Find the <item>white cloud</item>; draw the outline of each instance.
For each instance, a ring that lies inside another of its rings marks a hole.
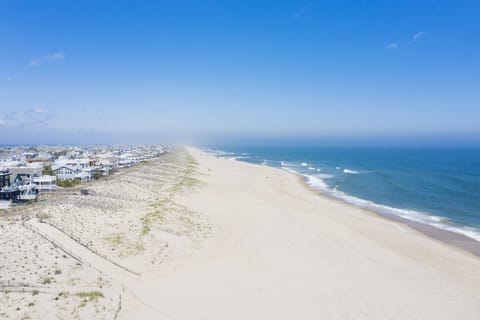
[[[45,108],[41,106],[37,106],[39,107],[34,108],[32,111],[36,113],[45,113],[49,111]]]
[[[424,33],[426,32],[418,32],[414,34],[412,38],[414,42],[416,40],[417,40],[426,34]]]
[[[0,120],[0,126],[4,125],[6,122],[5,120],[1,119]]]
[[[25,116],[31,119],[38,119],[48,117],[49,110],[45,107],[41,105],[36,107],[25,110],[24,115],[25,113]]]
[[[386,46],[388,49],[397,49],[399,48],[399,44],[397,43],[391,43]]]
[[[38,66],[46,62],[53,61],[60,61],[65,59],[65,56],[63,52],[54,52],[43,56],[37,57],[31,59],[30,66]]]

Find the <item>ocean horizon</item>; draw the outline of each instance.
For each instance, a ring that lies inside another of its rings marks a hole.
[[[359,147],[310,147],[264,146],[260,147],[242,146],[214,146],[205,149],[220,157],[280,168],[302,176],[309,186],[327,195],[376,212],[429,225],[438,229],[458,233],[480,242],[480,148],[455,148]]]

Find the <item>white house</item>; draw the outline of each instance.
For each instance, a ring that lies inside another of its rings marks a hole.
[[[33,179],[33,183],[37,186],[37,190],[40,192],[48,192],[55,191],[56,189],[56,180],[57,180],[55,176],[43,175],[44,176],[36,177]]]
[[[99,172],[99,167],[95,166],[95,160],[87,159],[63,159],[58,161],[52,166],[52,170],[59,180],[75,179],[79,179],[83,182],[88,182],[93,180],[95,173]]]
[[[73,167],[67,166],[68,165],[58,164],[60,165],[56,165],[52,166],[52,170],[58,179],[59,180],[75,179],[77,175],[78,174],[79,174],[81,170],[77,166]]]

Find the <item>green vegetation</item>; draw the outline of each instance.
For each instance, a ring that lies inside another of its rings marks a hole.
[[[98,299],[99,298],[104,297],[103,293],[99,291],[91,291],[89,292],[80,292],[76,293],[76,296],[83,298],[85,298],[89,301],[93,301]]]
[[[77,178],[74,179],[58,180],[57,183],[58,186],[67,188],[76,186],[77,185],[81,183],[81,180]]]
[[[149,226],[144,225],[142,232],[143,235],[145,235],[149,233],[151,229]]]
[[[150,205],[150,206],[158,210],[151,211],[140,220],[143,222],[143,236],[149,233],[151,229],[151,225],[154,223],[166,223],[166,214],[173,212],[175,204],[169,199],[163,199]]]
[[[169,199],[163,199],[150,205],[151,206],[154,208],[159,208],[164,209],[168,206],[169,206],[173,205],[173,201]]]
[[[185,157],[186,168],[181,172],[181,176],[168,191],[175,193],[181,192],[190,189],[194,189],[202,186],[204,184],[193,176],[197,174],[196,169],[198,162],[194,159],[195,158],[188,153]]]
[[[146,215],[141,219],[143,223],[143,232],[142,230],[143,235],[145,235],[149,233],[151,229],[151,225],[154,223],[162,223],[166,222],[165,211],[166,210],[156,210],[151,212]]]
[[[61,156],[66,156],[67,152],[68,151],[64,150],[59,152],[54,152],[53,155],[55,158],[59,158]]]
[[[187,172],[187,174],[183,175],[172,187],[167,190],[174,193],[176,193],[181,192],[190,189],[196,188],[202,186],[202,182],[200,180],[190,177]]]
[[[82,298],[82,300],[79,306],[80,308],[85,307],[88,302],[96,301],[100,298],[103,298],[104,296],[102,292],[98,291],[93,291],[89,292],[79,292],[75,294],[78,297]]]
[[[143,242],[136,239],[134,240],[128,238],[124,232],[115,233],[103,238],[104,241],[110,246],[112,250],[118,250],[117,252],[119,257],[126,257],[140,254],[145,250]]]
[[[113,234],[105,238],[105,239],[110,245],[114,246],[118,246],[124,243],[125,239],[125,233],[115,233],[117,234]]]
[[[51,279],[50,277],[46,277],[42,279],[41,282],[41,283],[45,285],[45,284],[49,284],[51,283]]]
[[[45,166],[43,169],[42,174],[44,175],[48,175],[53,176],[54,174],[52,169],[51,166]]]
[[[101,172],[96,172],[95,174],[94,172],[94,176],[93,174],[95,180],[102,179],[100,178],[104,177],[103,173]]]
[[[198,163],[192,155],[188,154],[186,157],[186,160],[188,165],[197,166],[198,164]]]

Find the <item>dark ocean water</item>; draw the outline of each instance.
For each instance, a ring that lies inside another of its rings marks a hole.
[[[303,175],[311,186],[329,195],[359,206],[365,207],[387,215],[395,215],[439,228],[456,232],[480,241],[480,149],[439,148],[435,149],[405,148],[327,148],[305,147],[216,147],[209,150],[222,157],[281,168]]]

